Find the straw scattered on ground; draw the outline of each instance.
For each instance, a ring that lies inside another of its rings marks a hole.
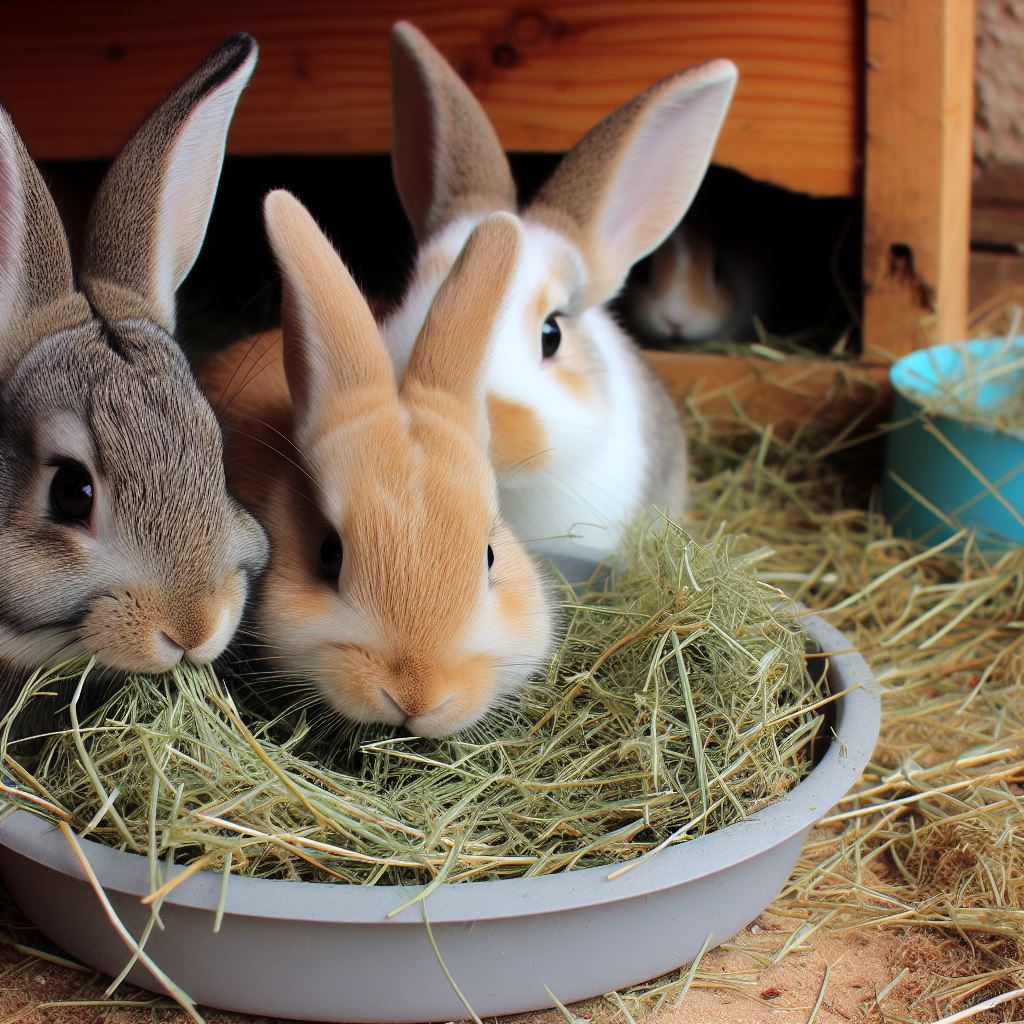
[[[868,994],[861,1007],[865,1019],[931,1021],[1024,985],[1024,547],[997,553],[981,551],[965,533],[931,549],[893,536],[869,490],[881,464],[874,440],[853,444],[842,427],[828,433],[812,425],[787,440],[749,423],[733,421],[706,432],[698,457],[707,476],[695,501],[710,530],[727,529],[775,552],[762,566],[762,578],[774,581],[822,612],[869,659],[883,688],[882,738],[858,791],[843,800],[814,832],[787,888],[770,910],[794,923],[792,933],[742,934],[728,946],[749,956],[749,969],[726,975],[689,968],[622,995],[634,1014],[673,1004],[691,985],[728,989],[757,1000],[759,976],[766,966],[810,947],[819,931],[882,930],[899,936],[903,964],[890,988]],[[976,1020],[1017,1020],[1024,1012],[1024,1000],[1011,1000]],[[884,1011],[896,999],[909,1007],[906,1016]]]

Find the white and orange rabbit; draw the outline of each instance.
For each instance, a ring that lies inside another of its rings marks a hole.
[[[522,538],[552,552],[606,552],[614,547],[626,521],[652,505],[679,516],[687,501],[687,444],[673,402],[604,304],[618,293],[631,266],[663,242],[689,206],[705,172],[737,80],[735,65],[720,59],[660,81],[597,125],[568,153],[535,198],[519,215],[524,240],[504,285],[505,315],[489,327],[491,352],[486,379],[493,463],[499,476],[502,509]],[[481,106],[451,66],[414,26],[399,22],[392,34],[393,156],[396,184],[420,246],[413,278],[403,302],[383,327],[397,374],[401,380],[431,302],[475,226],[491,212],[517,210],[516,190],[503,149]]]
[[[483,376],[491,328],[504,318],[506,287],[522,254],[523,230],[513,217],[499,214],[482,221],[472,233],[421,325],[399,389],[378,327],[347,269],[304,207],[287,192],[276,191],[265,200],[266,226],[284,283],[282,331],[242,341],[212,359],[201,372],[205,388],[226,426],[228,479],[271,534],[272,557],[255,610],[254,627],[280,672],[313,682],[329,705],[352,720],[404,724],[411,732],[434,737],[471,725],[547,660],[554,631],[554,615],[541,572],[500,516],[495,475],[488,458]]]

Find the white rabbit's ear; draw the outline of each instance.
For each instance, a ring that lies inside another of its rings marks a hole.
[[[552,210],[562,222],[567,217],[586,258],[591,276],[589,299],[593,304],[608,299],[620,288],[631,265],[660,245],[688,210],[706,172],[738,79],[736,66],[727,60],[715,60],[667,78],[638,96],[598,124],[573,147],[538,194],[529,212],[542,217]]]
[[[392,120],[392,154],[394,178],[403,205],[420,244],[463,211],[486,212],[516,209],[516,189],[504,150],[484,110],[460,76],[417,28],[407,22],[398,22],[391,32]]]
[[[101,185],[91,211],[86,236],[81,278],[92,302],[108,321],[145,315],[172,333],[175,322],[175,292],[194,264],[205,235],[224,158],[227,132],[241,93],[253,72],[258,52],[254,39],[239,33],[228,38],[200,67],[173,91],[141,125],[112,164]]]
[[[41,323],[34,328],[24,322],[46,311],[56,314],[57,304],[67,314],[62,301],[74,296],[74,288],[71,259],[65,234],[56,206],[35,164],[30,157],[6,110],[0,106],[0,380],[4,379],[37,338],[50,331]],[[75,319],[52,317],[54,329],[88,318],[80,295],[77,300],[83,308]]]
[[[297,437],[308,442],[324,424],[337,425],[348,416],[366,413],[365,400],[369,397],[376,403],[398,400],[394,372],[379,331],[368,304],[336,251],[303,205],[289,192],[277,189],[268,195],[263,205],[267,234],[282,276],[282,325],[285,369],[293,405]]]
[[[518,218],[504,211],[488,216],[474,228],[453,267],[435,297],[416,342],[403,382],[403,390],[410,384],[445,392],[456,399],[462,410],[472,413],[474,430],[486,429],[486,415],[484,407],[484,373],[490,346],[518,264],[523,230]]]

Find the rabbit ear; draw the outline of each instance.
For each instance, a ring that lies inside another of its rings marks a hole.
[[[680,221],[690,205],[705,174],[737,82],[737,69],[730,61],[716,60],[680,73],[658,83],[600,122],[570,150],[530,207],[531,214],[553,209],[562,221],[567,216],[588,263],[591,276],[590,301],[603,302],[619,289],[631,265],[657,247]]]
[[[477,225],[433,301],[417,340],[403,382],[403,395],[411,384],[447,392],[475,414],[484,417],[483,379],[486,360],[504,302],[514,276],[522,244],[523,228],[517,217],[504,212],[491,215]]]
[[[391,36],[392,116],[392,161],[397,189],[418,241],[422,242],[464,210],[516,210],[516,189],[504,150],[484,110],[459,75],[416,27],[406,21],[395,24]]]
[[[89,314],[83,299],[75,294],[70,254],[63,226],[52,198],[5,109],[0,106],[0,380],[5,379],[36,338],[87,319]],[[68,300],[76,300],[79,307],[73,314],[68,308]]]
[[[175,292],[193,265],[205,235],[224,158],[226,136],[239,96],[250,78],[257,59],[257,45],[249,35],[234,34],[164,100],[134,134],[107,172],[91,210],[86,236],[82,273],[83,285],[97,309],[109,320],[146,316],[172,333],[175,321]]]
[[[270,243],[281,272],[283,284],[282,321],[285,366],[298,436],[309,440],[323,422],[338,423],[350,413],[365,413],[365,406],[359,409],[359,399],[372,395],[377,402],[397,401],[394,371],[370,309],[346,267],[305,207],[286,190],[271,191],[264,203],[264,216]]]

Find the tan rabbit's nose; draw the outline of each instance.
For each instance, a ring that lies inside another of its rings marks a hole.
[[[399,687],[394,685],[381,687],[381,695],[386,705],[401,715],[403,721],[429,714],[439,708],[451,698],[451,694],[433,692],[423,687]]]

